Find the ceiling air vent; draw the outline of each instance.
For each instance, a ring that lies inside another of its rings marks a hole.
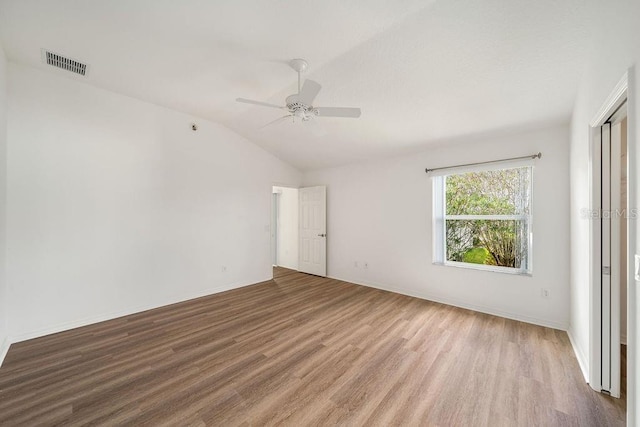
[[[84,76],[85,76],[88,70],[88,65],[72,59],[63,56],[44,49],[41,50],[42,58],[43,62],[49,65]]]

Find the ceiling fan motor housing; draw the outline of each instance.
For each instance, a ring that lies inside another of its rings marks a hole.
[[[305,120],[307,120],[309,115],[313,113],[313,107],[299,102],[297,93],[286,97],[286,105],[289,110],[292,114],[296,116],[301,117]]]

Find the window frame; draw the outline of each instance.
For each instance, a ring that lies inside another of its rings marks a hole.
[[[505,165],[458,171],[450,170],[432,177],[433,197],[433,264],[438,265],[526,276],[533,276],[533,203],[534,169],[532,161],[524,164]],[[529,213],[512,215],[446,215],[446,177],[453,175],[457,175],[474,172],[482,172],[520,168],[529,167]],[[524,221],[526,225],[527,243],[527,251],[526,264],[520,268],[489,265],[447,260],[447,243],[446,239],[447,233],[447,220],[501,220]]]

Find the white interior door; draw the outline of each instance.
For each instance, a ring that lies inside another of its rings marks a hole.
[[[314,187],[299,188],[299,271],[320,276],[326,276],[326,186],[318,186]]]
[[[627,273],[621,270],[622,221],[626,220],[624,216],[624,207],[622,203],[622,172],[621,168],[622,148],[622,131],[620,122],[606,123],[602,126],[602,286],[601,300],[602,304],[602,389],[609,392],[613,397],[620,397],[621,350],[620,341],[620,289],[622,277]]]
[[[622,226],[626,219],[626,204],[623,204],[622,153],[622,122],[616,119],[611,126],[611,207],[612,211],[611,220],[611,304],[611,327],[610,331],[611,337],[611,382],[610,395],[619,398],[621,394],[621,304],[621,287],[626,284],[625,278],[627,271],[621,267],[627,264],[622,262],[623,255],[622,247],[628,240],[622,233],[624,228],[626,235],[626,227]]]
[[[611,387],[611,299],[611,226],[611,181],[611,127],[609,122],[602,126],[602,213],[601,217],[602,227],[602,273],[601,278],[602,324],[602,344],[601,357],[602,371],[601,382],[602,390],[610,393]]]

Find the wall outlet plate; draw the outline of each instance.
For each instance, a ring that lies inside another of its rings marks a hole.
[[[636,254],[635,255],[635,266],[634,270],[635,278],[636,281],[640,281],[640,255]]]

